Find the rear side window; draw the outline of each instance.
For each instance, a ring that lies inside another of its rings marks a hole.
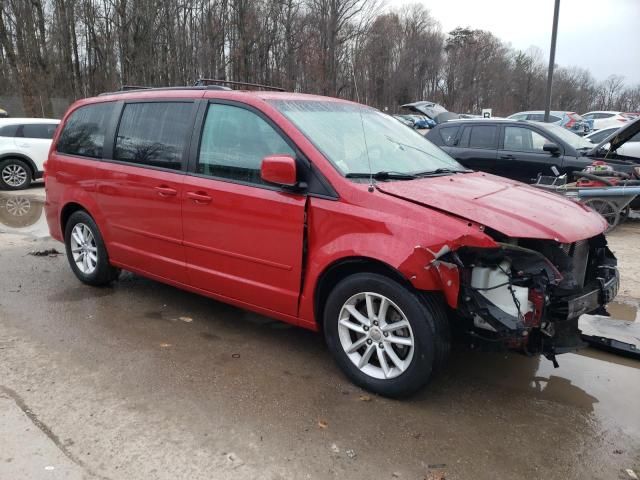
[[[193,103],[189,102],[155,102],[151,103],[133,103],[125,105],[118,129],[113,159],[127,162],[176,170],[180,170],[182,166],[182,159],[187,139]]]
[[[446,146],[453,146],[455,141],[456,136],[459,129],[456,125],[455,127],[444,127],[439,130],[440,136],[442,140]]]
[[[497,148],[497,126],[486,126],[472,126],[469,141],[469,148],[493,149]]]
[[[7,126],[0,127],[0,137],[15,137],[18,129],[19,125],[5,125]]]
[[[260,175],[261,160],[266,156],[275,154],[296,155],[292,149],[271,125],[255,113],[247,109],[235,106],[219,104],[213,104],[209,106],[203,130],[197,169],[197,173],[255,184],[264,184]]]
[[[102,158],[104,140],[106,128],[113,110],[113,103],[109,102],[83,106],[74,111],[70,116],[65,125],[60,136],[57,146],[57,152],[95,158]]]
[[[22,137],[26,138],[41,139],[52,139],[57,126],[56,124],[26,124],[22,126]]]

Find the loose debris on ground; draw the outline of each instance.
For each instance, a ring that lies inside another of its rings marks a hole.
[[[29,252],[28,255],[30,255],[40,257],[46,257],[44,256],[54,257],[58,255],[61,255],[62,253],[58,251],[54,248],[50,248],[52,249],[49,249],[34,251]]]

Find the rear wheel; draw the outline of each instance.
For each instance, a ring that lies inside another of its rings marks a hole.
[[[17,190],[27,188],[31,183],[32,177],[30,168],[24,161],[17,159],[7,159],[0,163],[0,186],[6,190]]]
[[[328,297],[324,318],[324,330],[327,343],[338,364],[352,381],[363,388],[385,396],[398,397],[410,395],[425,385],[448,349],[448,338],[441,334],[439,326],[442,322],[445,314],[441,305],[435,301],[425,301],[410,289],[380,274],[359,273],[346,278],[337,285]]]
[[[105,285],[117,279],[119,273],[118,269],[110,265],[108,255],[99,229],[90,215],[84,211],[76,211],[70,217],[65,227],[65,244],[68,261],[76,277],[84,283],[96,286]]]

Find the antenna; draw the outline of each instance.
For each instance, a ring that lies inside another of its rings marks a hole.
[[[369,178],[369,184],[368,191],[373,193],[374,189],[373,174],[371,164],[366,136],[366,130],[365,132],[364,122],[362,114],[362,107],[360,103],[360,100],[355,73],[355,69],[352,57],[350,62],[352,69],[352,73],[356,98],[358,105],[358,110],[361,122],[361,126],[363,134],[365,149],[367,155],[367,159],[370,177]]]

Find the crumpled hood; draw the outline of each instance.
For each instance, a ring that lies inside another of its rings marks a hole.
[[[569,243],[592,237],[603,232],[607,225],[605,220],[598,214],[584,206],[553,193],[543,191],[519,182],[479,172],[403,181],[378,182],[377,187],[379,191],[476,222],[513,238],[527,238],[550,239],[563,243]]]

